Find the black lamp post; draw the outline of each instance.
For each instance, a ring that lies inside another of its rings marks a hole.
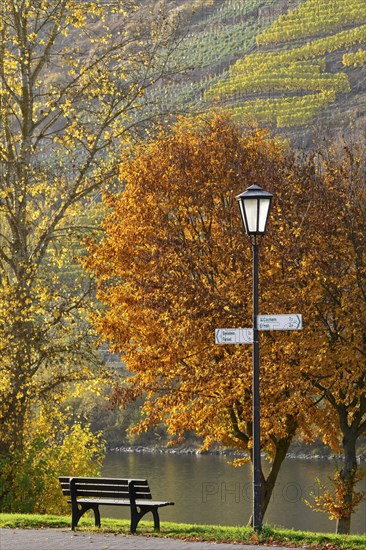
[[[252,384],[253,416],[253,449],[252,453],[253,467],[253,528],[259,532],[262,526],[261,497],[261,464],[260,441],[260,394],[259,387],[260,383],[259,370],[259,332],[257,327],[258,305],[258,254],[259,240],[265,233],[272,199],[273,195],[265,191],[259,186],[254,184],[236,197],[239,203],[240,211],[244,227],[247,234],[252,236],[253,258],[253,350],[252,354],[253,360],[253,380]]]

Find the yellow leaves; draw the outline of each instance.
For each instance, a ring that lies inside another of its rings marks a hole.
[[[28,33],[28,41],[31,43],[35,43],[38,37],[37,33],[33,32],[29,32],[31,33]]]
[[[2,68],[0,155],[3,159],[0,188],[1,211],[0,216],[1,235],[0,336],[1,376],[1,415],[7,417],[7,429],[0,433],[1,446],[16,442],[24,419],[23,411],[13,402],[22,400],[27,411],[36,411],[47,397],[56,411],[62,399],[55,389],[96,375],[93,369],[99,364],[91,348],[94,335],[86,320],[86,313],[96,308],[88,275],[75,262],[75,256],[84,254],[83,241],[85,235],[96,235],[102,209],[97,192],[100,187],[114,185],[120,141],[127,147],[135,137],[140,114],[134,107],[142,107],[139,97],[159,72],[167,51],[150,52],[141,60],[135,53],[141,45],[141,37],[136,35],[133,21],[123,20],[125,2],[115,3],[112,12],[121,14],[118,32],[113,18],[104,17],[111,3],[69,0],[55,4],[48,0],[24,1],[22,18],[5,0],[2,4],[7,16],[1,20]],[[127,326],[125,302],[130,304],[133,322],[135,301],[146,297],[136,280],[125,285],[126,298],[118,309],[119,292],[109,297],[116,306],[115,313],[104,325],[106,332],[120,331],[122,340],[141,341],[149,350],[150,357],[154,360],[153,333],[145,337],[139,325]],[[116,262],[127,262],[131,248],[135,247],[140,259],[150,261],[146,273],[153,271],[158,262],[159,246],[144,247],[144,235],[137,234],[127,253],[110,243],[111,250],[120,255]],[[146,309],[154,316],[154,303],[148,303],[150,293],[146,298]],[[154,219],[147,236],[153,239]],[[117,266],[112,265],[112,277],[118,276]],[[144,11],[144,25],[150,26]],[[109,263],[108,249],[103,262]],[[65,41],[59,33],[70,36]]]
[[[78,28],[84,27],[86,23],[87,13],[87,9],[90,7],[85,5],[77,2],[70,2],[69,11],[65,19],[66,26]],[[93,3],[90,5],[91,13],[95,13],[96,8],[94,3],[94,7],[93,9]]]
[[[11,74],[15,70],[18,68],[19,61],[19,57],[18,59],[14,57],[6,57],[4,61],[4,69],[6,73],[7,74]],[[2,90],[2,93],[4,93],[4,90]]]
[[[338,520],[348,518],[353,513],[360,502],[366,498],[364,493],[354,490],[354,485],[365,475],[361,472],[357,473],[354,471],[350,473],[347,480],[340,472],[336,471],[333,477],[330,481],[330,488],[321,483],[317,479],[319,495],[312,493],[314,504],[306,500],[305,503],[316,511],[328,513],[329,519]]]
[[[17,506],[38,513],[67,511],[67,504],[60,491],[57,476],[50,475],[50,471],[67,474],[71,463],[77,475],[98,475],[104,455],[104,445],[98,436],[93,435],[87,425],[83,427],[80,423],[74,422],[71,428],[67,425],[67,419],[61,414],[50,410],[49,406],[43,404],[32,415],[28,416],[24,427],[27,435],[21,454],[18,449],[9,457],[7,463],[13,471],[12,483],[9,487],[8,478],[11,470],[2,469],[0,476],[3,487],[7,487],[7,509],[12,510],[15,502]],[[28,483],[33,484],[38,482],[37,496],[27,490]],[[25,485],[24,479],[28,480]]]

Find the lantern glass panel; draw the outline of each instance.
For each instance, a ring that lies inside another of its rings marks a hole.
[[[243,202],[244,204],[246,224],[247,226],[246,228],[248,233],[252,233],[257,231],[258,209],[258,201],[256,198],[252,199],[246,198]]]
[[[266,228],[266,225],[268,217],[271,200],[268,198],[264,198],[266,199],[260,199],[259,204],[259,213],[258,228],[258,232],[260,233],[264,233]]]

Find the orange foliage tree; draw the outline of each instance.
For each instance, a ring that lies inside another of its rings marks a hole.
[[[107,308],[94,320],[102,337],[124,356],[128,368],[134,373],[123,388],[117,388],[115,400],[122,405],[144,395],[143,416],[136,429],[141,431],[164,420],[170,433],[181,438],[186,430],[194,430],[203,438],[206,449],[215,442],[251,453],[252,442],[251,393],[251,359],[249,346],[214,345],[214,328],[251,326],[251,255],[249,241],[240,235],[242,228],[234,196],[255,181],[276,195],[269,228],[261,248],[260,310],[264,313],[303,313],[305,328],[297,333],[280,332],[262,333],[261,382],[261,443],[273,463],[267,477],[262,474],[262,513],[266,508],[280,467],[295,433],[301,434],[307,441],[319,436],[336,451],[344,453],[344,465],[334,476],[334,495],[328,489],[315,505],[338,520],[337,532],[349,532],[352,512],[364,496],[354,489],[360,476],[357,466],[356,443],[366,428],[365,355],[365,185],[362,146],[321,155],[300,159],[262,131],[251,130],[243,134],[226,119],[218,117],[195,129],[182,125],[171,135],[162,134],[156,141],[137,150],[133,160],[122,163],[121,178],[127,185],[122,195],[106,197],[111,212],[105,223],[106,238],[100,246],[91,245],[87,266],[97,274],[100,298]]]
[[[357,442],[366,432],[366,367],[365,363],[366,339],[365,327],[366,307],[366,213],[365,144],[360,142],[351,146],[333,147],[313,152],[291,161],[291,168],[286,172],[291,179],[291,185],[282,185],[276,197],[277,208],[270,239],[270,271],[274,275],[262,291],[264,303],[272,303],[271,311],[291,311],[292,306],[304,315],[304,328],[290,342],[287,336],[276,336],[277,346],[270,348],[275,363],[295,345],[298,351],[285,361],[285,368],[294,368],[302,389],[302,401],[303,415],[302,434],[308,441],[318,436],[336,452],[343,455],[342,467],[336,470],[330,487],[323,487],[324,491],[315,501],[315,509],[327,513],[331,519],[337,519],[337,533],[350,533],[352,512],[365,497],[365,492],[355,490],[362,476],[357,464]],[[287,339],[284,346],[278,346],[281,337]],[[282,270],[284,274],[283,280],[278,274]],[[288,291],[294,288],[294,296]]]
[[[263,131],[252,129],[242,134],[229,120],[216,116],[194,128],[185,121],[171,134],[162,133],[153,143],[139,147],[133,159],[123,162],[120,176],[126,187],[121,195],[105,197],[110,213],[104,222],[105,238],[100,245],[91,244],[86,266],[96,274],[99,286],[99,298],[107,307],[94,320],[103,339],[110,341],[113,350],[121,353],[132,375],[123,387],[116,390],[116,401],[122,405],[144,396],[143,415],[136,429],[142,431],[163,421],[172,435],[182,437],[187,430],[193,430],[202,437],[206,448],[217,442],[250,453],[252,448],[251,382],[252,376],[251,346],[214,345],[214,328],[251,326],[251,243],[244,237],[235,195],[254,182],[279,195],[292,186],[285,147]],[[266,510],[279,470],[297,428],[303,424],[303,405],[307,392],[307,381],[300,385],[300,363],[296,337],[263,335],[263,353],[261,364],[262,447],[271,460],[271,469],[266,477],[262,471],[262,513]],[[261,260],[265,266],[261,282],[263,311],[272,311],[273,299],[282,295],[285,306],[293,307],[293,278],[287,281],[283,253],[284,243],[290,256],[296,250],[296,223],[287,231],[279,202],[272,214],[272,226],[261,246]],[[281,236],[271,243],[271,230]]]
[[[341,150],[331,150],[316,156],[314,161],[308,161],[308,167],[322,176],[304,179],[301,190],[303,203],[308,206],[301,229],[302,257],[297,270],[299,287],[297,295],[308,320],[301,335],[303,355],[301,359],[302,369],[301,373],[313,386],[314,402],[319,401],[321,406],[312,409],[311,423],[322,437],[336,452],[342,452],[344,461],[341,468],[333,475],[334,492],[327,490],[317,501],[316,506],[319,510],[328,512],[331,518],[337,519],[337,533],[349,533],[352,513],[365,494],[354,490],[361,473],[358,469],[356,447],[360,437],[366,433],[366,234],[366,193],[364,144],[358,143],[350,147],[345,144]]]

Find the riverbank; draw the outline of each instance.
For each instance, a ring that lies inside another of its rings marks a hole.
[[[207,451],[201,449],[199,446],[185,445],[160,447],[156,446],[130,445],[122,445],[108,448],[108,452],[127,453],[140,453],[163,454],[201,455],[224,456],[235,458],[249,458],[249,454],[240,452],[230,449],[225,449],[215,448]],[[298,449],[290,450],[285,458],[291,459],[312,460],[330,460],[339,461],[343,460],[343,456],[332,453],[329,449],[312,448],[307,451]],[[357,457],[359,462],[366,462],[366,453],[360,452]]]
[[[147,548],[157,550],[178,550],[180,546],[180,541],[184,541],[184,548],[190,548],[192,542],[192,549],[201,550],[202,544],[193,543],[215,543],[214,549],[230,550],[232,546],[245,545],[245,550],[251,550],[251,545],[260,550],[261,546],[280,548],[310,548],[314,550],[365,550],[365,537],[356,535],[341,535],[317,533],[279,529],[265,525],[260,533],[255,533],[250,527],[227,527],[212,525],[202,525],[182,524],[162,522],[161,533],[153,533],[153,522],[142,521],[139,525],[139,531],[137,535],[130,535],[128,531],[130,521],[113,519],[102,519],[102,529],[93,528],[93,519],[82,518],[80,525],[74,534],[69,531],[70,517],[66,516],[26,514],[0,514],[0,527],[7,535],[7,539],[12,543],[6,550],[12,550],[15,546],[27,550],[60,550],[64,548],[71,550],[71,542],[76,540],[79,545],[78,550],[89,548],[91,543],[96,542],[95,535],[106,534],[113,534],[113,539],[118,541],[116,548],[128,548],[128,540],[136,544],[130,548]],[[32,540],[32,531],[36,529],[40,530],[38,540],[39,545],[27,546],[23,542]],[[55,536],[61,529],[64,534],[59,547],[55,545]],[[92,545],[96,548],[114,548],[109,545],[110,539],[103,538],[103,546]],[[150,541],[150,545],[143,545],[146,537]],[[86,547],[80,546],[84,539]],[[5,545],[1,544],[1,549],[5,550]]]

